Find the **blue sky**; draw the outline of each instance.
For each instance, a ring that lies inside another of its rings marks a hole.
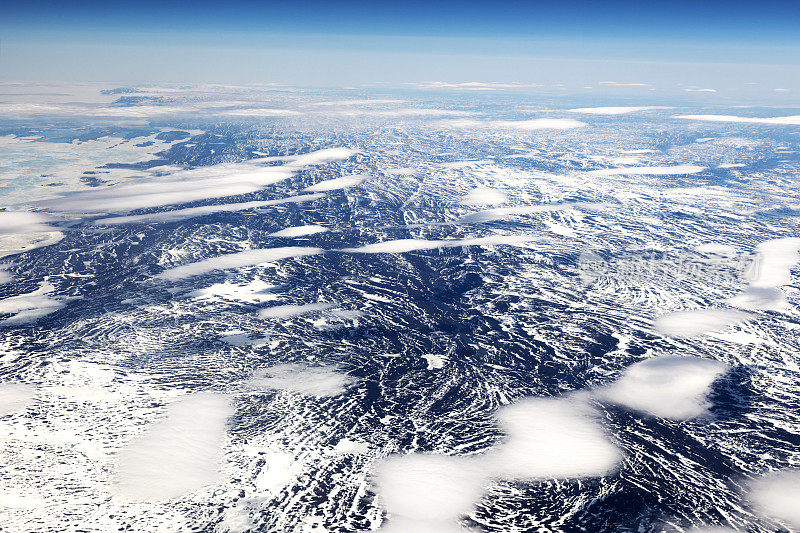
[[[768,0],[758,2],[718,1],[579,1],[575,2],[497,1],[493,2],[407,1],[158,2],[147,0],[135,2],[22,2],[4,6],[0,24],[0,75],[3,79],[159,81],[276,82],[321,85],[414,81],[446,77],[446,81],[482,80],[557,83],[590,83],[596,77],[631,81],[638,75],[690,84],[733,83],[751,74],[770,85],[796,84],[800,79],[800,2]]]
[[[652,38],[736,41],[743,39],[761,42],[800,42],[800,2],[783,0],[743,1],[632,0],[576,1],[519,1],[497,0],[492,2],[443,0],[363,1],[206,1],[160,2],[149,0],[133,2],[83,1],[45,1],[35,0],[6,5],[0,25],[5,29],[34,30],[165,30],[186,33],[197,31],[217,31],[368,35],[416,35],[469,37],[608,38],[623,34],[631,38]]]

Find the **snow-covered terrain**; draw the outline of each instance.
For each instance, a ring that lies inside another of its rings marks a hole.
[[[797,513],[787,501],[800,465],[800,288],[797,269],[800,232],[800,128],[786,110],[693,107],[682,102],[632,102],[603,106],[578,99],[489,94],[208,87],[167,90],[155,87],[109,91],[107,101],[0,116],[2,176],[0,338],[0,529],[11,531],[518,532],[541,531],[648,532],[726,529],[759,533],[798,528]]]

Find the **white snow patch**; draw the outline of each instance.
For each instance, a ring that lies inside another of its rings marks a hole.
[[[555,234],[567,237],[573,237],[577,234],[574,229],[566,225],[560,224],[554,222],[546,221],[545,223],[548,227],[549,231]]]
[[[410,167],[394,167],[392,168],[388,168],[383,171],[386,174],[393,176],[412,176],[417,173],[417,169]]]
[[[446,360],[444,356],[433,354],[426,354],[422,356],[427,362],[427,369],[430,370],[439,369],[443,368]]]
[[[275,300],[277,296],[269,292],[277,286],[269,284],[258,278],[243,285],[239,285],[228,281],[192,291],[186,295],[188,298],[201,299],[210,299],[219,298],[224,300],[237,301],[248,303],[258,303]]]
[[[495,121],[491,122],[492,126],[504,128],[510,128],[524,130],[557,129],[573,129],[587,126],[586,123],[571,119],[541,118],[543,119],[537,119],[517,121]]]
[[[48,505],[48,502],[38,494],[34,494],[28,491],[24,491],[17,487],[4,486],[0,490],[0,509],[30,510],[42,508]]]
[[[380,529],[380,533],[469,533],[475,530],[463,528],[454,521],[424,520],[418,520],[400,516],[394,517],[393,515]]]
[[[316,312],[325,311],[332,308],[335,304],[324,302],[314,303],[299,305],[294,305],[290,304],[273,306],[260,310],[257,317],[264,319],[283,318],[288,318]]]
[[[722,244],[716,243],[704,243],[706,244],[699,245],[695,247],[695,250],[701,253],[708,254],[720,255],[725,256],[730,256],[734,255],[739,252],[736,247],[729,245]]]
[[[0,416],[4,416],[10,414],[21,411],[27,407],[32,402],[35,397],[36,391],[32,386],[20,383],[2,383],[0,386]]]
[[[270,340],[268,337],[252,338],[247,333],[240,331],[230,332],[220,337],[220,340],[232,346],[256,346],[254,347],[264,346],[268,344]]]
[[[346,388],[355,383],[355,379],[345,374],[340,373],[338,367],[328,366],[310,366],[298,364],[281,364],[256,371],[254,375],[248,382],[251,387],[260,390],[283,390],[316,397],[334,396],[344,392]]]
[[[255,480],[255,487],[261,492],[265,492],[273,495],[278,493],[296,478],[297,474],[297,462],[294,456],[285,452],[271,452],[264,457],[266,461]]]
[[[305,225],[301,226],[290,227],[276,232],[270,233],[269,236],[274,237],[284,237],[289,238],[310,235],[329,231],[327,230],[329,229],[319,225]]]
[[[363,442],[355,441],[345,438],[337,443],[333,450],[337,454],[347,454],[360,455],[369,453],[370,447],[367,443]]]

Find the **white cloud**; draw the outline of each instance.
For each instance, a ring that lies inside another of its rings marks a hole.
[[[41,202],[41,206],[58,212],[77,213],[94,213],[122,211],[202,200],[255,192],[264,186],[282,181],[292,176],[293,171],[280,167],[258,167],[248,164],[225,164],[201,168],[190,171],[184,171],[156,180],[140,180],[95,191],[81,193],[62,198]]]
[[[279,305],[261,309],[258,314],[259,318],[265,319],[282,318],[290,318],[296,316],[329,310],[334,306],[334,304],[325,302],[320,302],[311,304],[295,305],[289,304],[283,305]]]
[[[95,220],[93,224],[102,225],[110,225],[140,223],[164,223],[222,212],[233,212],[291,203],[298,203],[317,200],[325,194],[307,194],[271,200],[202,206],[155,213],[104,218]]]
[[[64,307],[66,301],[52,298],[48,295],[54,288],[48,283],[43,283],[38,289],[29,293],[19,295],[0,300],[0,314],[13,314],[12,317],[0,321],[0,324],[9,325],[23,325],[35,323],[41,317],[54,312]]]
[[[732,115],[723,115],[701,114],[699,115],[682,115],[674,117],[676,118],[702,121],[719,122],[748,123],[781,125],[800,125],[800,115],[764,118],[756,117],[744,117]]]
[[[477,188],[472,190],[462,198],[461,203],[465,205],[472,205],[476,206],[489,205],[496,205],[506,203],[508,200],[508,196],[502,191],[496,189],[484,188]]]
[[[312,103],[311,106],[360,106],[383,105],[389,104],[404,103],[404,100],[394,99],[351,99],[347,100],[325,101]]]
[[[475,459],[466,457],[426,454],[410,454],[389,457],[377,464],[375,474],[375,483],[379,491],[380,497],[391,518],[397,516],[427,522],[453,523],[460,515],[468,513],[473,506],[481,497],[487,482],[486,473]]]
[[[779,520],[791,528],[800,528],[800,504],[800,470],[786,470],[770,474],[751,483],[749,496],[754,502],[761,512],[768,516]]]
[[[507,219],[513,216],[527,215],[561,210],[589,205],[581,203],[572,203],[570,204],[543,204],[527,206],[520,206],[490,209],[467,214],[456,220],[457,224],[475,224]]]
[[[621,87],[646,87],[650,86],[650,84],[638,82],[628,83],[623,83],[612,81],[601,81],[597,84],[602,85]]]
[[[696,309],[698,310],[683,311],[666,314],[655,320],[655,330],[663,335],[675,337],[693,337],[709,333],[713,331],[723,329],[731,325],[740,323],[752,318],[751,314],[741,311],[729,309]]]
[[[389,109],[374,109],[345,108],[325,112],[326,115],[336,115],[348,117],[354,117],[367,116],[392,118],[413,117],[432,117],[455,116],[463,116],[474,115],[475,113],[463,110],[432,108],[411,108]]]
[[[785,295],[781,289],[773,287],[751,287],[747,288],[735,296],[726,300],[727,304],[744,309],[753,310],[767,310],[778,311],[785,310],[788,305]]]
[[[290,162],[282,166],[263,167],[258,165],[258,159],[240,163],[226,163],[176,172],[169,175],[151,179],[141,179],[106,188],[42,202],[38,205],[58,212],[79,213],[96,213],[122,211],[202,200],[255,192],[261,188],[287,179],[300,169],[341,160],[352,156],[355,152],[346,148],[330,148],[288,158]]]
[[[695,92],[712,93],[716,93],[717,91],[716,89],[706,88],[686,88],[682,90],[686,91],[684,92]]]
[[[571,478],[604,475],[614,470],[622,455],[605,433],[595,418],[596,414],[580,400],[568,398],[529,398],[500,409],[496,415],[502,429],[507,436],[506,440],[489,451],[483,459],[494,477],[513,479]]]
[[[390,457],[378,463],[374,480],[380,497],[389,515],[389,531],[403,531],[401,524],[418,528],[411,531],[459,531],[456,521],[458,517],[468,513],[480,499],[486,486],[494,479],[526,480],[553,478],[576,478],[605,475],[615,469],[622,456],[597,421],[597,415],[585,401],[585,397],[529,398],[499,409],[495,415],[506,437],[504,441],[480,455],[460,456],[417,454]]]
[[[125,118],[147,118],[155,116],[168,115],[192,111],[191,108],[175,106],[162,106],[144,105],[124,107],[113,107],[89,105],[46,104],[24,103],[15,103],[13,104],[0,104],[0,115],[29,116],[45,115],[56,116],[112,117]]]
[[[248,382],[249,386],[257,390],[283,390],[316,397],[324,397],[337,395],[342,393],[357,380],[340,372],[337,367],[329,366],[310,366],[298,364],[282,364],[258,370]]]
[[[269,249],[256,249],[214,257],[166,270],[155,277],[167,280],[176,280],[199,275],[218,270],[223,270],[247,267],[293,257],[300,257],[322,253],[323,249],[307,247],[282,247]]]
[[[0,234],[58,231],[48,224],[52,220],[43,214],[24,211],[0,211]]]
[[[278,117],[297,116],[303,114],[298,111],[286,109],[264,108],[241,108],[231,110],[221,111],[220,114],[229,116],[246,117]]]
[[[659,417],[683,420],[700,416],[706,413],[708,405],[706,398],[713,381],[727,370],[727,365],[716,361],[691,357],[663,356],[645,360],[632,365],[612,384],[598,389],[595,393],[598,398]]]
[[[553,129],[554,130],[566,130],[588,126],[586,123],[571,119],[546,118],[526,120],[516,120],[486,121],[474,119],[465,119],[457,119],[443,120],[436,123],[440,126],[455,128],[492,128],[515,129],[528,131]]]
[[[305,188],[304,191],[319,192],[324,192],[357,186],[365,180],[367,176],[363,175],[350,175],[320,182]]]
[[[676,165],[672,166],[656,166],[634,167],[626,167],[596,170],[586,172],[587,175],[594,176],[632,175],[681,175],[698,173],[706,170],[706,167],[693,165]]]
[[[345,248],[340,251],[358,253],[403,253],[418,250],[426,250],[440,248],[467,246],[516,245],[523,246],[530,243],[533,237],[525,235],[496,235],[480,238],[437,240],[407,239],[391,240],[355,248]]]
[[[36,390],[32,386],[20,383],[2,383],[0,386],[0,417],[21,411],[27,407],[34,399],[36,394]]]
[[[670,107],[658,106],[632,106],[628,107],[601,107],[579,108],[571,109],[567,111],[585,114],[610,115],[626,114],[641,111],[663,109],[670,109]]]
[[[758,245],[756,249],[758,255],[752,273],[751,287],[759,288],[774,288],[791,283],[791,270],[800,260],[800,238],[785,238],[766,241]]]
[[[756,247],[757,256],[755,261],[748,272],[749,286],[737,295],[727,300],[728,304],[745,309],[783,311],[788,307],[786,297],[780,287],[792,282],[791,271],[800,260],[800,238],[788,238],[776,239],[763,242]]]
[[[54,244],[60,241],[65,236],[56,228],[47,224],[52,220],[43,214],[24,211],[0,211],[0,257],[11,255]]]
[[[306,154],[295,156],[288,166],[292,168],[302,168],[336,162],[348,159],[359,152],[348,148],[340,147],[317,150]]]
[[[14,279],[14,277],[11,273],[6,270],[11,265],[0,264],[0,284],[4,284],[8,283]]]
[[[494,127],[509,128],[525,130],[556,129],[570,129],[584,127],[588,125],[586,123],[571,119],[557,119],[544,118],[540,119],[536,119],[517,121],[494,121],[490,123]]]
[[[136,438],[118,453],[116,492],[125,499],[136,501],[162,501],[181,497],[218,481],[222,447],[225,437],[227,419],[234,413],[229,400],[225,395],[207,392],[190,395],[169,405],[166,418],[151,425],[142,436]]]
[[[83,103],[79,104],[69,103],[22,103],[0,104],[0,115],[29,116],[49,115],[56,116],[138,119],[143,119],[173,115],[199,114],[220,116],[285,117],[301,115],[300,111],[282,108],[248,107],[232,109],[217,109],[226,107],[243,106],[253,106],[255,102],[244,100],[222,100],[220,101],[184,101],[166,105],[135,105],[127,106],[99,105],[95,103]],[[143,96],[147,94],[143,92],[136,95]]]
[[[494,82],[464,82],[456,83],[437,81],[428,81],[424,82],[410,83],[409,85],[424,89],[446,89],[469,90],[479,90],[477,91],[523,88],[540,87],[543,85],[537,84],[508,83]]]

